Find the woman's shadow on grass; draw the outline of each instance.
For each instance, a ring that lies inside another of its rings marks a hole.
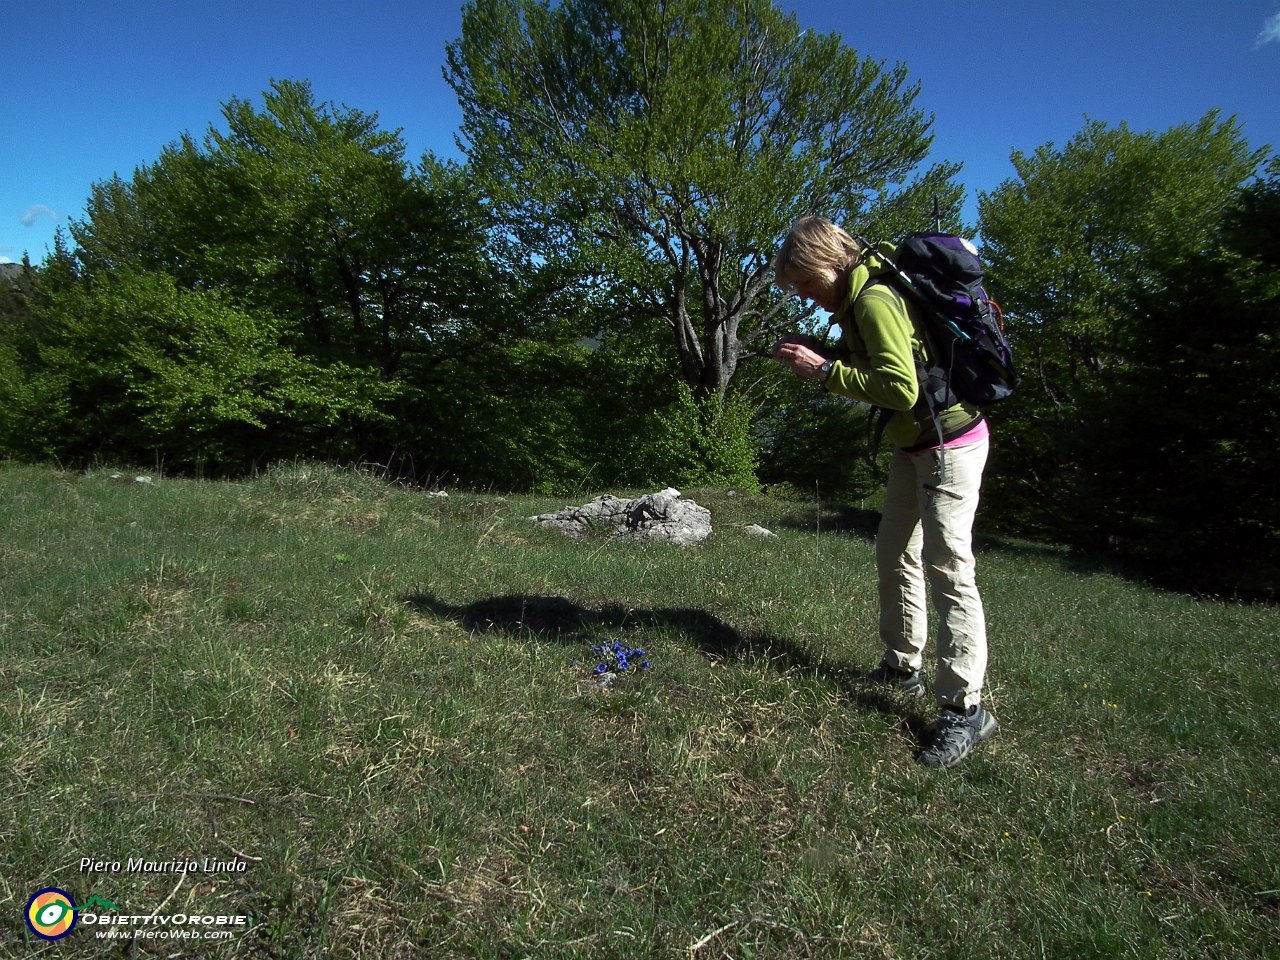
[[[671,633],[691,640],[705,657],[721,660],[740,659],[764,660],[778,670],[795,670],[822,677],[836,684],[848,699],[863,708],[895,718],[916,743],[922,746],[933,725],[889,690],[867,680],[865,671],[834,665],[792,641],[767,633],[745,634],[705,610],[693,608],[638,609],[611,603],[588,608],[562,596],[508,595],[485,598],[465,605],[451,604],[420,591],[403,597],[403,602],[422,612],[453,621],[469,631],[495,632],[577,645],[602,633],[631,627]]]

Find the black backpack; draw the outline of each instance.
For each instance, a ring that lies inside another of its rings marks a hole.
[[[897,248],[897,263],[883,258],[888,270],[867,284],[887,283],[921,307],[922,327],[929,363],[916,362],[921,404],[927,407],[943,444],[940,412],[962,401],[984,408],[1011,397],[1021,380],[1014,363],[1012,350],[1004,334],[999,306],[990,300],[983,286],[985,277],[982,264],[969,243],[958,236],[938,232],[910,234]],[[892,411],[882,411],[872,447],[873,456],[884,426]]]

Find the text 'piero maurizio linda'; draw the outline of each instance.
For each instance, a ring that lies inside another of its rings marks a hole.
[[[245,872],[247,867],[246,861],[236,859],[222,860],[212,858],[194,859],[150,860],[142,858],[129,858],[123,862],[119,860],[97,860],[86,857],[80,861],[79,871],[83,873],[127,873],[160,874]]]

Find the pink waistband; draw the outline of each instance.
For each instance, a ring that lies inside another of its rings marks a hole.
[[[986,418],[982,417],[974,427],[963,434],[941,445],[941,449],[948,449],[972,444],[989,438],[990,432]],[[933,446],[914,451],[910,455],[914,456],[930,452],[939,449],[939,444]]]

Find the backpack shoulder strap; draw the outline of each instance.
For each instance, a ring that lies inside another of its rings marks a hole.
[[[874,288],[886,288],[890,286],[890,275],[883,273],[868,279],[863,285],[856,299],[861,299],[863,295],[869,292]]]

